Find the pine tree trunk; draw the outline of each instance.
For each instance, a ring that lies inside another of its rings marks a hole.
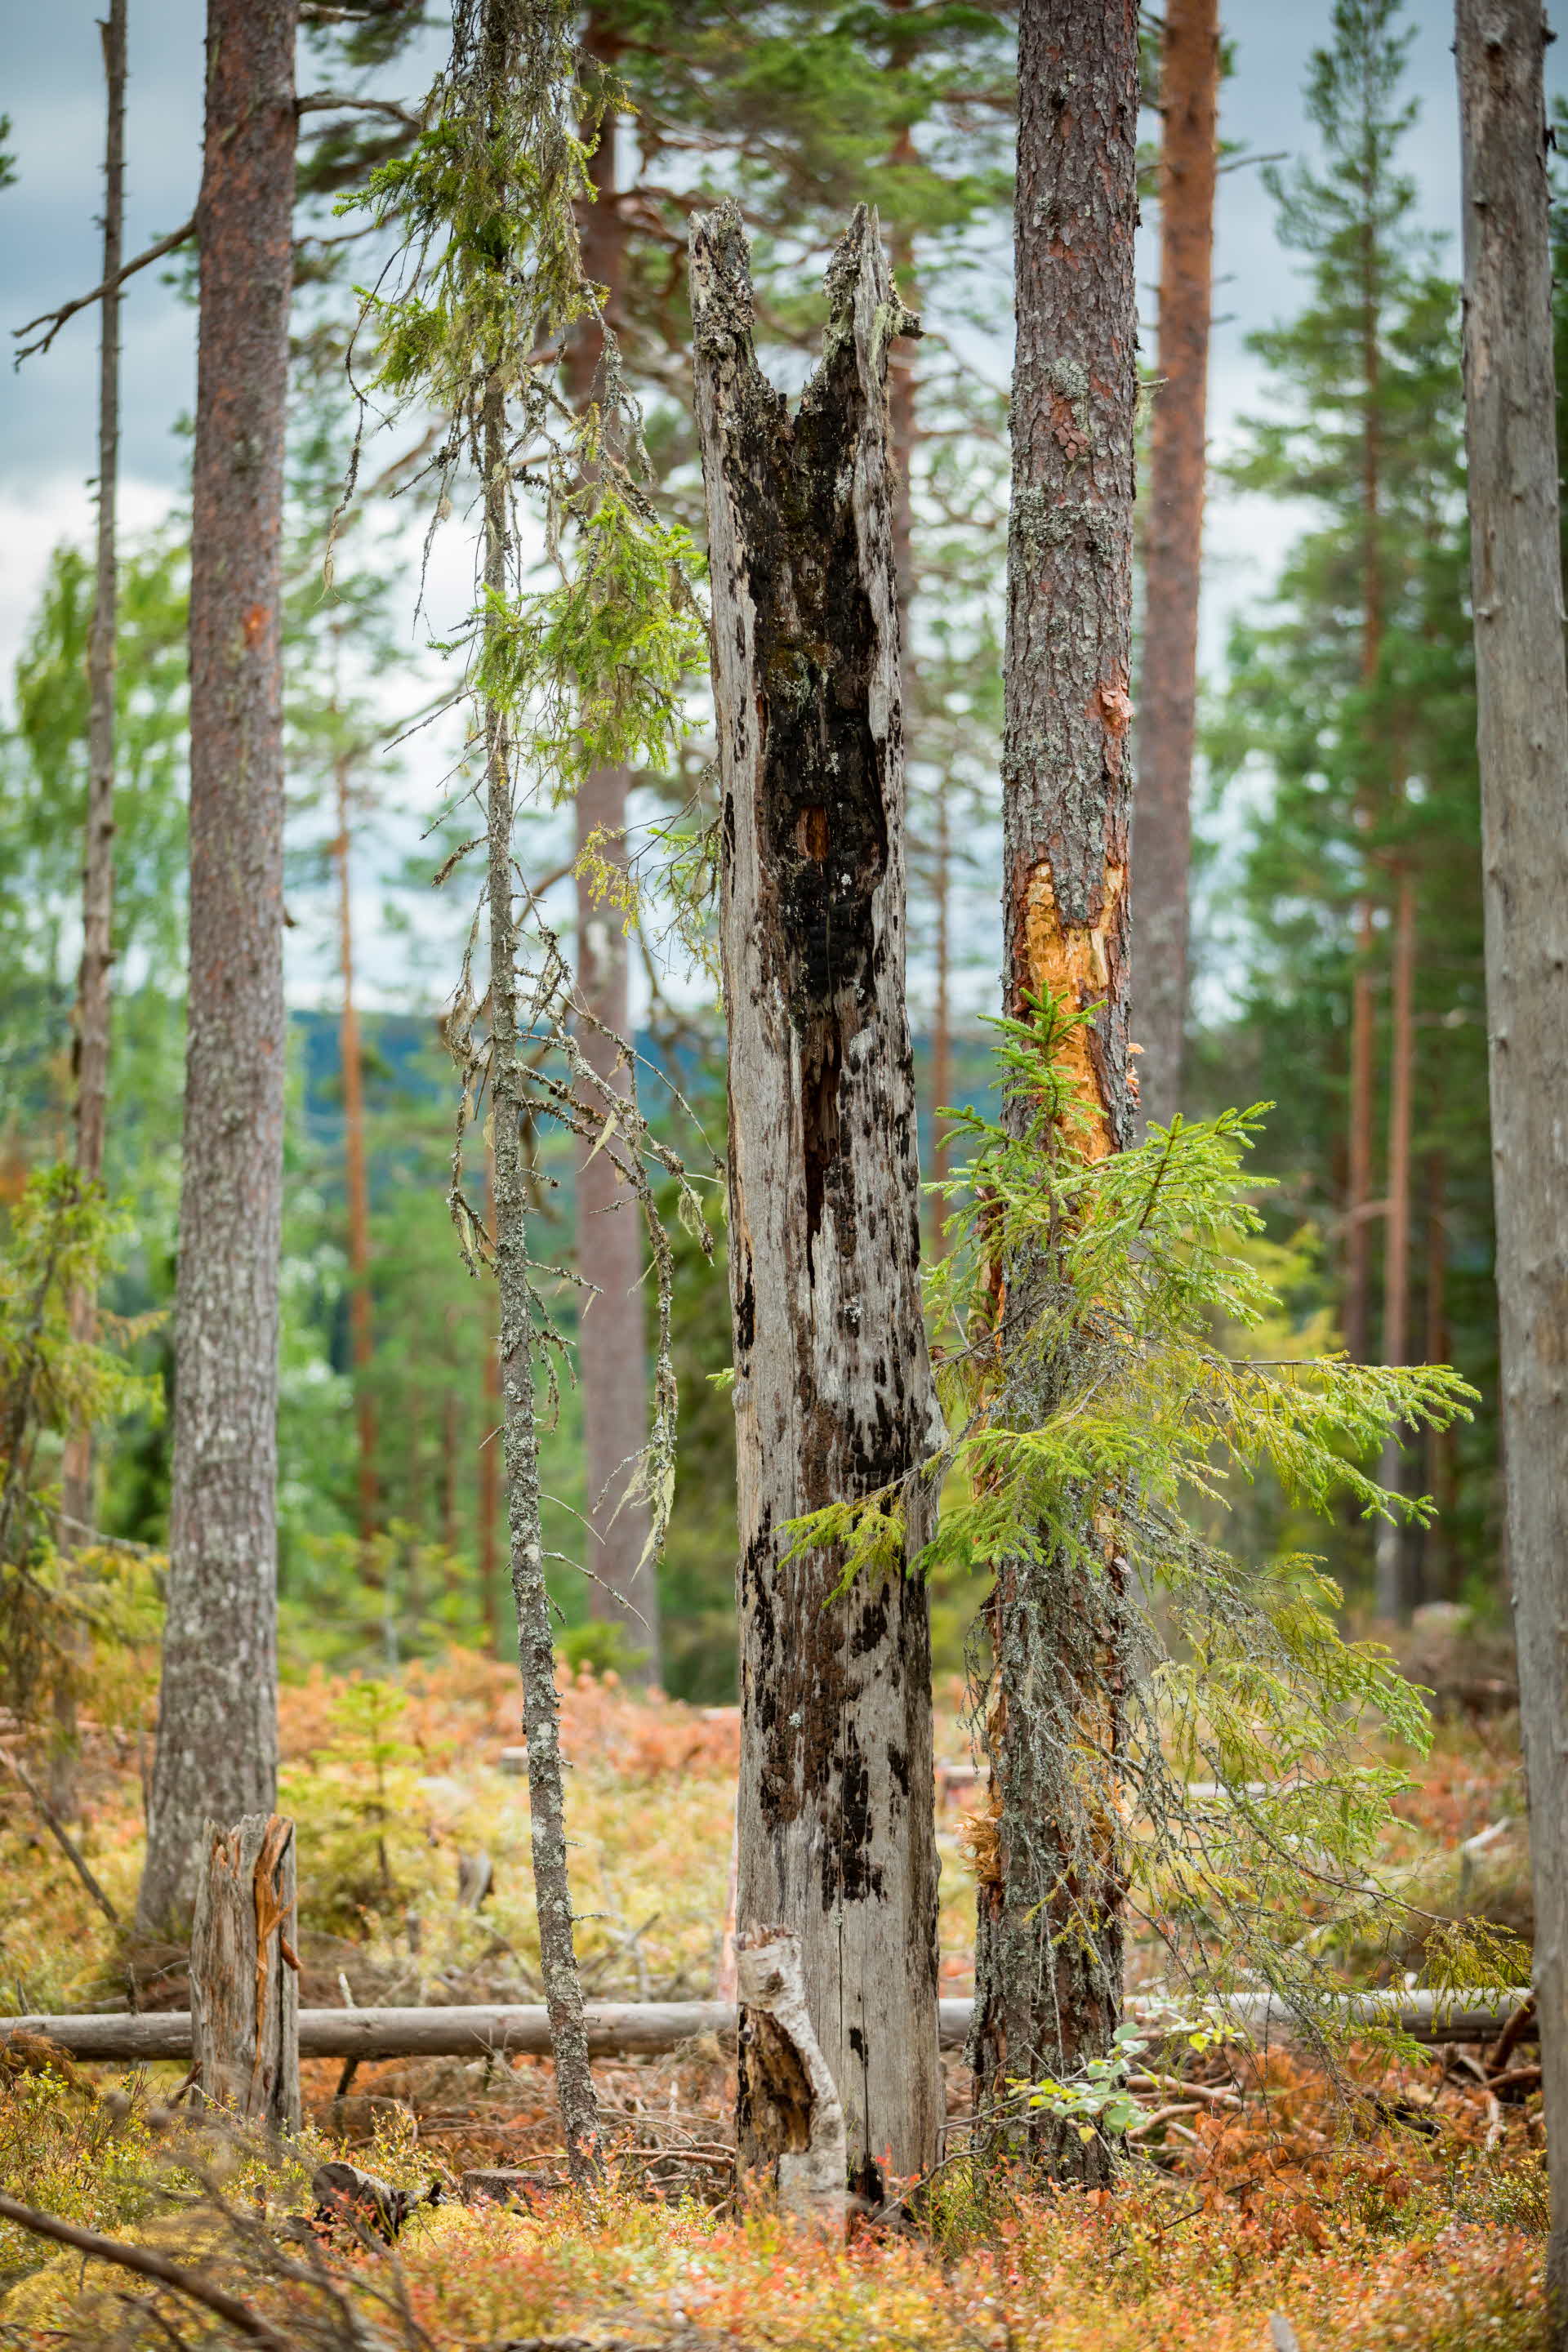
[[[1370,1359],[1373,1198],[1374,1029],[1373,911],[1368,877],[1363,873],[1356,908],[1350,1048],[1348,1170],[1343,1327],[1346,1352],[1357,1362]],[[1375,226],[1368,222],[1362,230],[1363,294],[1361,326],[1363,365],[1363,589],[1361,669],[1363,691],[1371,699],[1376,688],[1382,656],[1384,595],[1381,540],[1381,329]],[[1371,828],[1375,814],[1369,782],[1364,777],[1358,792],[1355,823],[1362,835]],[[1367,746],[1368,765],[1375,767],[1379,751],[1374,739]]]
[[[282,982],[283,751],[280,645],[283,474],[295,151],[295,0],[208,0],[205,152],[199,207],[200,317],[191,579],[189,1005],[175,1331],[176,1366],[170,1556],[157,1741],[139,1922],[155,1931],[190,1909],[204,1820],[272,1811],[276,1779],[276,1423],[286,1026]]]
[[[1426,1435],[1426,1485],[1436,1506],[1436,1520],[1422,1532],[1422,1599],[1458,1599],[1453,1518],[1458,1497],[1454,1429],[1430,1428]],[[1447,1306],[1448,1235],[1446,1152],[1436,1147],[1426,1155],[1426,1361],[1433,1365],[1450,1362],[1452,1345]]]
[[[1004,746],[1005,980],[1006,1012],[1021,1017],[1032,994],[1096,1010],[1070,1052],[1097,1155],[1128,1145],[1135,1110],[1128,1053],[1128,842],[1132,782],[1129,745],[1136,363],[1134,240],[1139,28],[1135,0],[1025,0],[1020,19],[1016,303]],[[1119,2018],[1122,1972],[1121,1892],[1116,1874],[1114,1759],[1121,1743],[1119,1569],[1112,1559],[1093,1580],[1057,1562],[1010,1565],[999,1575],[991,1606],[995,1699],[986,1726],[995,1844],[978,1887],[975,2014],[970,2046],[979,2104],[1005,2099],[1009,2079],[1068,2076],[1106,2050]],[[1110,2167],[1107,2147],[1037,2109],[1007,2137],[1058,2176],[1101,2180]],[[1070,1784],[1059,1745],[1041,1737],[1047,1705],[1064,1702],[1082,1744],[1107,1758],[1105,1784],[1082,1791]]]
[[[1384,1275],[1383,1360],[1389,1366],[1405,1365],[1409,1352],[1409,1283],[1412,1213],[1411,1151],[1415,1063],[1414,992],[1416,944],[1415,879],[1407,866],[1401,866],[1396,887],[1392,973],[1393,984],[1390,1104]],[[1412,1598],[1406,1590],[1405,1530],[1398,1526],[1380,1521],[1375,1539],[1376,1601],[1379,1615],[1391,1620],[1406,1615]],[[1397,1437],[1390,1437],[1380,1467],[1380,1482],[1392,1491],[1404,1491],[1405,1478],[1403,1452]]]
[[[1482,801],[1483,870],[1503,1432],[1507,1454],[1507,1497],[1534,1893],[1534,1980],[1539,2004],[1552,2214],[1547,2268],[1552,2346],[1568,2347],[1568,1422],[1563,1397],[1564,1325],[1568,1323],[1568,1125],[1562,1114],[1562,1082],[1568,1047],[1568,679],[1564,667],[1543,69],[1546,28],[1540,0],[1459,0],[1457,21],[1463,152],[1464,357]]]
[[[1161,242],[1157,376],[1151,436],[1138,799],[1133,837],[1133,894],[1138,947],[1137,1024],[1143,1051],[1139,1074],[1143,1118],[1167,1124],[1180,1106],[1186,1004],[1192,771],[1194,760],[1216,146],[1219,35],[1216,0],[1167,0],[1162,58]]]
[[[519,1055],[511,772],[505,719],[493,708],[487,710],[487,810],[491,1022],[489,1076],[492,1109],[496,1272],[501,1319],[500,1361],[510,1572],[518,1627],[530,1794],[531,1847],[543,1986],[555,2066],[556,2086],[572,2177],[582,2186],[597,2180],[602,2164],[597,2105],[589,2063],[581,1986],[574,1952],[551,1605],[544,1575],[529,1277],[526,1183],[521,1134],[525,1087]],[[487,593],[498,607],[508,593],[507,432],[504,396],[498,383],[487,394],[483,438]]]
[[[368,1181],[364,1124],[363,1074],[358,1009],[355,1002],[350,856],[351,845],[350,760],[341,753],[335,763],[338,830],[336,844],[340,892],[340,961],[343,993],[340,1034],[344,1115],[344,1146],[349,1248],[351,1344],[357,1442],[357,1496],[361,1544],[368,1546],[379,1528],[380,1509],[376,1467],[376,1420],[370,1379],[374,1355],[373,1309],[370,1289],[370,1234]]]
[[[742,1755],[739,1802],[739,1919],[742,1936],[779,1927],[799,1936],[811,2021],[844,2107],[851,2181],[868,2198],[931,2167],[943,2102],[937,2057],[936,1886],[928,1612],[924,1587],[900,1570],[836,1598],[839,1559],[819,1550],[787,1562],[787,1520],[908,1478],[938,1433],[921,1315],[916,1109],[904,991],[903,770],[887,411],[887,343],[901,325],[873,218],[861,212],[830,266],[824,357],[794,418],[755,365],[746,243],[737,210],[730,205],[692,224],[696,388],[710,528],[714,681],[722,791],[722,938],[729,1028],[730,1218],[739,1505]],[[739,2116],[742,2170],[765,2175],[781,2130],[768,2078],[742,2068]],[[926,1540],[934,1498],[916,1484],[906,1496],[905,1558]]]
[[[479,1457],[478,1551],[483,1619],[492,1655],[500,1655],[501,1634],[499,1592],[499,1544],[501,1398],[499,1334],[489,1339],[484,1351],[482,1433]],[[493,1148],[486,1148],[486,1227],[493,1239],[497,1232]]]
[[[576,1349],[582,1395],[585,1514],[593,1533],[586,1563],[594,1574],[587,1591],[591,1615],[621,1626],[640,1663],[627,1670],[633,1679],[657,1683],[661,1670],[657,1569],[642,1565],[650,1527],[647,1505],[623,1501],[632,1464],[648,1438],[648,1386],[641,1216],[637,1201],[617,1174],[613,1154],[582,1146],[576,1180],[577,1265],[600,1294],[584,1300]],[[583,872],[577,879],[577,999],[583,1013],[576,1034],[584,1057],[600,1078],[624,1097],[635,1094],[635,1072],[616,1041],[629,1036],[628,953],[621,916]],[[626,264],[626,229],[616,202],[615,126],[606,116],[590,167],[595,194],[582,227],[584,269],[601,289],[612,325],[620,304]],[[578,791],[575,842],[580,852],[596,832],[604,864],[624,870],[630,771],[617,765],[595,771]],[[594,397],[604,338],[593,328],[582,331],[566,359],[565,380],[574,406],[582,410]],[[590,16],[584,47],[596,57],[612,51],[602,20]],[[583,1106],[597,1133],[605,1112],[596,1094]]]
[[[117,490],[119,444],[120,296],[115,285],[122,257],[126,61],[126,0],[110,0],[109,16],[100,25],[107,101],[102,280],[98,434],[98,499],[95,594],[88,653],[88,789],[83,877],[83,944],[79,979],[74,1045],[76,1085],[76,1166],[86,1184],[101,1180],[104,1155],[110,1036],[117,647]],[[76,1660],[80,1644],[68,1630],[62,1641],[54,1696],[55,1722],[50,1754],[49,1797],[56,1813],[68,1820],[76,1810],[77,1705]],[[78,1549],[93,1521],[92,1429],[80,1424],[69,1431],[63,1451],[59,1486],[64,1551]],[[97,1328],[96,1297],[89,1289],[78,1289],[70,1301],[71,1336],[78,1344],[91,1341]]]

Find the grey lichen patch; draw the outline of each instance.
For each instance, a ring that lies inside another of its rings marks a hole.
[[[1015,495],[1012,534],[1014,551],[1034,564],[1045,554],[1072,545],[1082,545],[1097,562],[1109,562],[1115,554],[1117,542],[1111,517],[1101,504],[1088,500],[1055,501],[1042,486],[1033,484]]]

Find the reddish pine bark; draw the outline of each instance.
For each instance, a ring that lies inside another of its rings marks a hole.
[[[370,1215],[364,1120],[363,1072],[359,1018],[355,997],[350,862],[351,838],[350,757],[341,752],[335,763],[338,831],[334,846],[339,868],[341,974],[343,991],[340,1030],[344,1114],[344,1144],[350,1282],[350,1326],[357,1445],[356,1491],[361,1544],[368,1545],[379,1528],[380,1507],[376,1465],[376,1419],[369,1377],[374,1357],[373,1307],[370,1288]]]
[[[189,1002],[175,1336],[176,1364],[170,1559],[157,1740],[139,1919],[151,1931],[189,1912],[203,1822],[273,1810],[276,1777],[276,1408],[283,1126],[281,540],[295,150],[295,0],[208,0],[205,148],[198,215],[200,302],[190,620]]]
[[[1101,1156],[1131,1142],[1135,1100],[1129,1065],[1127,869],[1132,779],[1128,753],[1136,380],[1135,233],[1139,12],[1131,0],[1024,0],[1020,19],[1018,170],[1016,205],[1016,311],[1004,743],[1005,1004],[1017,1017],[1037,994],[1094,1014],[1073,1034],[1068,1058],[1088,1115],[1089,1151]],[[975,2014],[970,2046],[980,2105],[1005,2100],[1012,2079],[1067,2078],[1107,2049],[1121,2011],[1122,1942],[1113,1771],[1120,1738],[1120,1631],[1116,1563],[1094,1578],[1058,1560],[1005,1566],[993,1593],[994,1700],[986,1727],[994,1839],[979,1847]],[[1108,2150],[1037,2109],[1006,2137],[1041,2166],[1064,2177],[1106,2178]],[[1040,1694],[1067,1705],[1079,1741],[1106,1757],[1104,1785],[1081,1790],[1068,1772],[1058,1744],[1041,1738]]]
[[[1203,514],[1219,67],[1218,0],[1167,0],[1163,44],[1160,194],[1162,236],[1156,393],[1152,415],[1145,565],[1146,598],[1139,739],[1140,770],[1132,863],[1137,953],[1136,1019],[1143,1052],[1138,1074],[1144,1117],[1166,1124],[1180,1106],[1187,986],[1188,895]]]

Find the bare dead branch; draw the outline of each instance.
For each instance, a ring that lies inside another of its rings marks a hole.
[[[124,265],[119,271],[86,294],[70,301],[54,312],[42,314],[12,331],[19,338],[32,333],[35,329],[47,325],[48,330],[37,342],[26,344],[16,354],[16,365],[35,353],[47,351],[59,330],[73,315],[102,299],[105,294],[120,287],[127,278],[189,241],[196,234],[195,216]]]
[[[268,2347],[270,2352],[290,2352],[285,2339],[247,2305],[195,2273],[142,2246],[104,2237],[0,2194],[0,2216],[36,2235],[163,2284],[218,2315],[251,2341]]]

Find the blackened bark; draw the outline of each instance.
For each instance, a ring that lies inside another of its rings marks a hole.
[[[601,2166],[599,2124],[574,1949],[551,1606],[544,1577],[528,1255],[526,1181],[521,1132],[527,1087],[519,1055],[511,772],[505,719],[493,706],[486,711],[488,869],[491,1024],[489,1074],[492,1109],[496,1273],[501,1320],[500,1356],[510,1576],[517,1619],[530,1790],[531,1847],[543,1986],[570,2170],[579,2185],[597,2179]],[[483,439],[486,541],[485,583],[493,611],[504,604],[508,583],[507,430],[503,393],[497,384],[487,395]]]
[[[280,653],[281,532],[295,146],[294,77],[295,0],[208,0],[205,152],[199,208],[200,316],[190,620],[189,1001],[175,1336],[176,1361],[170,1561],[157,1739],[139,1920],[150,1931],[189,1911],[204,1820],[272,1811],[276,1780],[276,1411],[285,1038],[282,969],[283,743]]]
[[[1180,1106],[1186,1004],[1192,771],[1194,755],[1215,175],[1219,35],[1216,0],[1168,0],[1162,41],[1161,241],[1157,376],[1150,452],[1137,808],[1133,839],[1133,897],[1138,941],[1135,1018],[1143,1054],[1138,1068],[1143,1117],[1167,1124]]]
[[[903,766],[886,392],[888,342],[910,324],[890,286],[874,218],[861,211],[830,266],[825,354],[794,417],[754,362],[746,243],[737,210],[728,206],[692,224],[695,376],[710,537],[713,668],[722,791],[722,928],[729,1038],[731,1277],[739,1492],[742,1749],[739,1811],[739,1918],[742,1934],[779,1927],[799,1936],[811,2021],[844,2106],[851,2180],[869,2196],[931,2167],[942,2103],[937,2057],[936,1894],[928,1611],[924,1587],[900,1569],[835,1600],[838,1559],[819,1551],[785,1564],[786,1520],[906,1480],[905,1557],[925,1541],[934,1500],[913,1474],[940,1434],[921,1318],[916,1117],[904,983]],[[742,2168],[766,2171],[774,2134],[767,2082],[742,2073],[739,2121]]]
[[[1127,858],[1132,782],[1128,748],[1136,367],[1133,237],[1136,220],[1137,10],[1133,0],[1025,0],[1020,21],[1020,108],[1016,222],[1017,342],[1015,366],[1004,750],[1005,1010],[1021,1016],[1033,994],[1095,1013],[1067,1049],[1088,1118],[1087,1149],[1099,1157],[1131,1142],[1136,1095],[1128,1060]],[[973,2061],[982,2105],[1005,2098],[1009,2078],[1068,2077],[1106,2049],[1121,2012],[1122,1947],[1114,1785],[1121,1628],[1116,1562],[1090,1576],[1058,1559],[1007,1565],[991,1602],[994,1685],[986,1727],[995,1842],[981,1849]],[[1037,2109],[1012,2137],[1055,2172],[1099,2179],[1109,2163],[1105,2147]]]
[[[626,1499],[629,1479],[648,1436],[648,1381],[641,1213],[635,1195],[618,1175],[614,1153],[582,1145],[576,1180],[577,1269],[597,1286],[598,1296],[584,1300],[576,1349],[582,1392],[585,1512],[591,1528],[589,1607],[592,1615],[621,1626],[640,1663],[630,1670],[634,1679],[657,1682],[661,1669],[657,1567],[644,1562],[651,1521],[646,1502]],[[635,1094],[635,1069],[618,1043],[629,1035],[628,946],[620,912],[596,893],[590,872],[577,880],[577,1043],[585,1061],[605,1086],[628,1098]],[[626,226],[616,200],[615,126],[606,117],[589,168],[595,194],[581,220],[583,264],[588,279],[603,289],[605,316],[616,327],[626,265]],[[596,834],[604,864],[624,869],[630,774],[623,764],[595,770],[576,795],[576,843],[580,853]],[[564,379],[574,408],[592,402],[603,353],[603,332],[590,322],[567,353]],[[584,43],[591,54],[608,59],[614,47],[600,17],[590,16]],[[605,1115],[603,1098],[595,1094],[583,1108],[596,1134]]]
[[[1529,1800],[1535,1919],[1534,1975],[1540,2014],[1552,2217],[1548,2258],[1552,2343],[1568,2347],[1568,1422],[1563,1395],[1564,1330],[1568,1330],[1568,1134],[1561,1097],[1568,1031],[1568,680],[1565,677],[1542,62],[1547,32],[1540,0],[1458,0],[1458,45],[1463,141],[1464,356],[1482,800],[1484,895],[1502,1394],[1510,1542]]]

